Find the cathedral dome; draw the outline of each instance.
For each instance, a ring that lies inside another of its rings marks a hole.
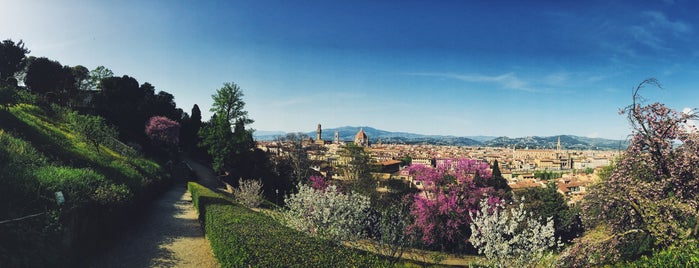
[[[363,128],[360,128],[359,132],[356,134],[355,139],[355,140],[364,139],[364,140],[367,139],[367,135],[366,134],[363,130]]]
[[[368,137],[364,131],[363,132],[363,128],[360,128],[359,132],[355,135],[355,144],[356,144],[360,146],[368,146]]]

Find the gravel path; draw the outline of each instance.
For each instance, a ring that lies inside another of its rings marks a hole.
[[[182,180],[177,180],[170,190],[149,206],[140,226],[125,235],[110,249],[90,262],[88,267],[216,267],[220,266],[214,257],[209,243],[197,219],[198,215],[191,202],[191,197],[185,186],[186,182]],[[205,184],[215,186],[217,182],[213,173],[205,166],[190,162],[191,167],[198,173],[210,172],[203,175],[200,181]]]

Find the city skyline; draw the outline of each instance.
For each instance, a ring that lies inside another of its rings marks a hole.
[[[211,95],[226,82],[235,82],[242,88],[249,116],[256,121],[251,127],[258,130],[294,132],[310,130],[319,121],[324,127],[367,126],[393,131],[433,135],[473,136],[480,135],[513,137],[571,135],[625,140],[630,131],[627,120],[617,111],[631,103],[632,89],[645,78],[656,77],[663,86],[663,90],[648,88],[640,93],[650,102],[661,102],[678,111],[699,106],[699,91],[694,88],[699,79],[698,20],[693,13],[697,6],[688,1],[621,1],[522,3],[518,1],[490,2],[357,1],[342,3],[323,1],[286,2],[280,1],[216,1],[204,3],[185,1],[11,1],[0,10],[0,39],[24,40],[33,57],[44,56],[67,65],[83,65],[91,69],[103,64],[118,76],[128,75],[173,94],[178,106],[188,113],[194,104],[200,105],[205,120],[210,116]]]

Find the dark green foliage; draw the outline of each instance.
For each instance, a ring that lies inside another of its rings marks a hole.
[[[15,94],[17,89],[11,86],[7,86],[0,84],[0,109],[6,109],[7,107],[8,106],[16,103],[16,94]]]
[[[197,157],[200,155],[197,145],[199,141],[198,133],[202,125],[201,116],[201,111],[196,103],[191,110],[191,116],[183,118],[182,123],[182,127],[180,133],[180,147],[194,156]]]
[[[26,63],[26,55],[30,52],[24,45],[23,41],[21,40],[17,43],[9,39],[3,40],[0,44],[0,85],[5,84],[19,72],[23,69]]]
[[[535,171],[533,176],[542,180],[552,180],[557,179],[562,177],[562,173],[554,172],[550,172],[545,170],[543,171]]]
[[[339,246],[328,241],[313,238],[285,226],[270,217],[226,200],[221,196],[191,181],[188,186],[192,194],[193,202],[197,207],[204,222],[207,235],[215,255],[222,267],[383,267],[390,266],[387,262],[376,255],[357,250]]]
[[[249,174],[248,167],[244,165],[244,159],[248,158],[254,147],[254,141],[252,137],[252,131],[244,127],[254,122],[253,120],[247,117],[247,113],[244,109],[245,102],[242,99],[243,94],[240,88],[234,83],[224,83],[223,87],[217,90],[216,94],[211,96],[214,102],[210,111],[216,113],[212,117],[209,123],[202,127],[199,133],[201,140],[200,146],[206,149],[213,161],[214,170],[221,173],[228,167],[235,169],[242,174],[236,174],[235,178]]]
[[[225,164],[231,162],[231,160],[233,149],[233,135],[231,131],[229,122],[222,116],[214,114],[209,123],[200,129],[199,134],[201,138],[200,146],[206,148],[213,161],[212,164],[215,171],[220,173],[224,171]]]
[[[244,95],[239,86],[233,82],[229,83],[224,83],[223,87],[217,90],[216,94],[212,95],[212,98],[214,102],[210,111],[218,114],[228,121],[230,125],[235,125],[239,120],[244,124],[250,124],[255,122],[247,117],[247,111],[244,110],[245,102],[241,99]]]
[[[161,91],[155,94],[155,87],[148,83],[139,84],[135,78],[124,75],[121,77],[110,77],[102,78],[100,84],[100,90],[94,101],[96,113],[104,118],[110,124],[116,126],[122,139],[141,142],[145,144],[147,139],[144,133],[145,126],[148,120],[153,116],[164,116],[175,121],[179,121],[182,117],[182,111],[176,108],[174,100],[174,96],[166,92]]]
[[[548,217],[552,217],[554,221],[555,232],[555,236],[561,238],[565,243],[582,234],[583,230],[579,215],[579,209],[569,207],[564,198],[557,190],[555,182],[549,182],[546,188],[541,188],[537,187],[527,188],[517,194],[524,199],[525,208],[533,213],[535,218],[540,218],[543,223]]]
[[[89,88],[88,89],[89,70],[85,67],[81,65],[79,65],[71,67],[71,72],[74,79],[74,88],[78,89],[79,90],[88,90]]]
[[[507,192],[510,192],[511,190],[506,179],[503,177],[499,167],[499,164],[497,160],[495,160],[492,166],[492,174],[491,178],[487,181],[488,186],[492,186],[494,190],[503,190]]]
[[[342,148],[342,155],[350,158],[349,164],[343,167],[342,168],[345,178],[351,181],[350,188],[354,191],[358,193],[371,198],[373,204],[375,204],[378,196],[376,190],[377,182],[371,174],[371,158],[364,148],[353,143],[349,143]]]
[[[114,75],[114,73],[109,69],[104,66],[99,66],[89,72],[88,77],[87,85],[87,89],[92,90],[102,89],[101,88],[101,81],[106,78],[115,76]]]
[[[76,115],[75,119],[72,123],[75,131],[80,134],[80,139],[94,146],[95,149],[98,153],[100,145],[105,143],[108,141],[117,137],[117,130],[107,125],[101,117],[88,115]]]
[[[48,101],[65,101],[66,95],[75,90],[75,82],[73,77],[73,73],[71,68],[67,66],[63,66],[58,62],[44,57],[40,57],[32,61],[28,66],[26,76],[24,81],[28,88],[34,92],[40,94],[45,94],[52,93],[51,97],[48,95],[46,96],[51,99]]]
[[[655,252],[649,256],[643,256],[638,260],[631,262],[626,262],[615,265],[615,267],[646,267],[650,268],[661,267],[699,267],[699,246],[694,242],[684,246],[671,246],[665,249]]]
[[[512,191],[506,179],[502,175],[500,170],[498,161],[496,159],[492,166],[492,176],[489,178],[482,178],[478,173],[473,181],[480,187],[491,187],[495,191],[496,195],[505,199],[506,200],[511,200],[512,195]]]

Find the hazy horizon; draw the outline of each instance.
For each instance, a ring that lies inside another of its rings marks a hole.
[[[624,140],[630,131],[626,118],[617,111],[631,103],[632,89],[645,78],[656,77],[665,89],[647,88],[641,92],[649,102],[661,102],[676,110],[699,106],[699,91],[694,88],[699,80],[698,19],[694,13],[698,5],[688,1],[602,1],[533,3],[518,1],[481,2],[471,1],[354,1],[343,3],[332,1],[112,1],[35,1],[9,0],[0,8],[0,39],[24,40],[31,56],[44,56],[67,65],[83,65],[91,69],[103,64],[117,75],[128,75],[173,94],[178,106],[188,113],[194,104],[200,105],[205,120],[210,117],[211,95],[226,82],[235,82],[243,89],[247,112],[255,122],[251,127],[258,130],[294,132],[314,129],[318,122],[329,128],[343,126],[370,126],[383,130],[431,135],[514,137],[568,135]]]

